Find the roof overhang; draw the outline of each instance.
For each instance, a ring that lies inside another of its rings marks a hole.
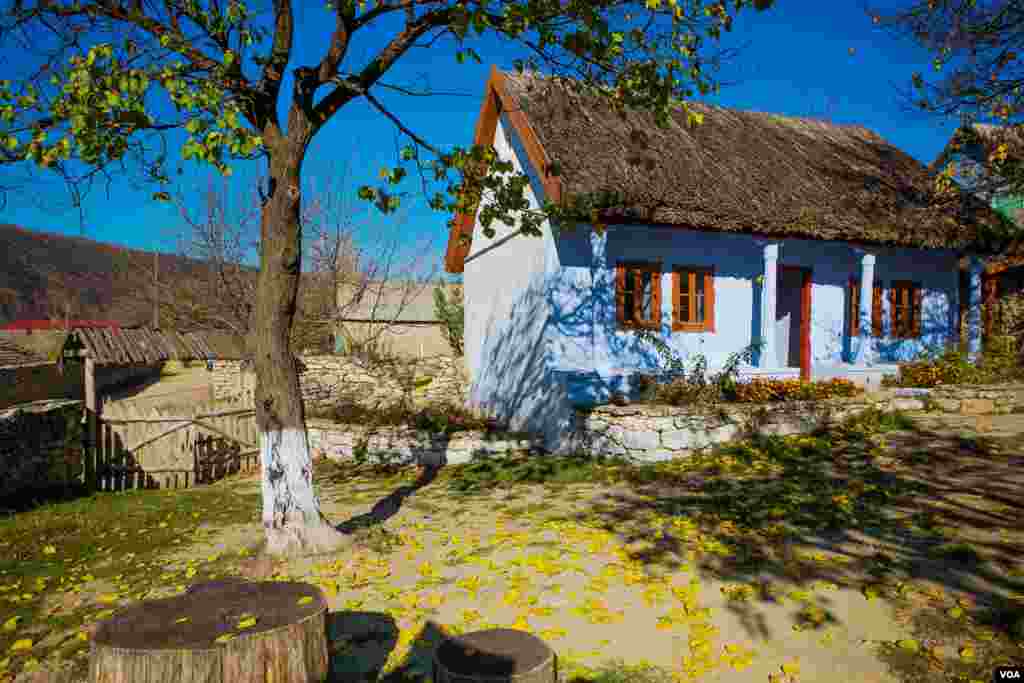
[[[520,161],[531,163],[541,181],[546,200],[558,203],[562,195],[562,185],[559,177],[548,173],[550,161],[525,115],[506,92],[504,75],[493,65],[486,85],[484,98],[477,120],[473,145],[493,145],[498,121],[501,114],[505,113],[525,150],[528,159]],[[470,250],[473,230],[478,206],[474,205],[470,210],[457,213],[450,230],[445,259],[446,271],[450,273],[463,273],[465,260]]]

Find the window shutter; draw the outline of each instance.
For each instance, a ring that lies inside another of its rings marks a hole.
[[[882,337],[882,292],[883,288],[881,282],[874,285],[873,291],[872,312],[872,334],[877,337]]]
[[[860,321],[859,317],[860,301],[860,281],[852,276],[849,280],[849,293],[848,297],[849,305],[849,335],[856,338],[860,333],[859,327]]]
[[[624,301],[626,270],[622,264],[616,267],[616,277],[617,281],[616,288],[616,299],[617,321],[621,324],[626,322],[624,307]]]
[[[705,272],[705,329],[709,332],[715,332],[715,318],[714,277],[714,269],[712,268]]]
[[[916,338],[921,336],[921,321],[923,294],[920,285],[913,285],[912,328],[912,335]]]

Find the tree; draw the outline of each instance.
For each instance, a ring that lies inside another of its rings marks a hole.
[[[241,0],[34,0],[11,0],[0,24],[0,46],[42,59],[11,82],[0,82],[0,146],[7,161],[29,160],[63,174],[75,168],[106,169],[134,161],[154,183],[168,183],[166,131],[185,129],[182,157],[209,162],[226,175],[231,158],[260,158],[266,166],[267,184],[260,192],[260,262],[255,311],[256,416],[261,438],[263,518],[270,553],[330,550],[343,538],[322,516],[314,489],[296,363],[288,346],[301,270],[302,167],[308,149],[319,131],[351,102],[362,99],[393,124],[412,143],[400,149],[398,166],[385,170],[381,187],[360,187],[358,195],[386,214],[397,210],[403,195],[397,188],[413,167],[424,190],[433,183],[445,188],[428,199],[431,208],[453,212],[481,205],[480,219],[488,235],[494,220],[519,225],[526,235],[539,235],[544,219],[582,218],[577,203],[531,210],[523,194],[530,180],[482,144],[443,152],[417,134],[380,99],[383,92],[424,95],[422,90],[389,82],[386,76],[413,46],[430,47],[443,65],[441,37],[453,39],[456,61],[481,60],[470,43],[489,33],[519,46],[530,56],[515,61],[516,69],[544,67],[558,75],[571,75],[615,105],[652,110],[660,126],[668,125],[668,112],[692,95],[714,91],[706,46],[731,28],[733,15],[749,5],[764,10],[772,0],[585,0],[329,0],[326,10],[334,28],[317,62],[294,64],[293,45],[312,36],[297,36],[293,0],[272,0],[271,16],[257,15]],[[383,39],[383,47],[364,65],[345,62],[356,38]],[[289,90],[282,88],[288,67],[294,79]]]
[[[1008,191],[1014,194],[1024,194],[1024,138],[1020,129],[1024,114],[1024,1],[978,2],[974,0],[914,0],[905,10],[889,13],[868,9],[874,24],[898,37],[917,43],[932,54],[931,68],[938,76],[929,80],[921,73],[912,73],[909,88],[902,91],[905,98],[914,109],[942,116],[958,116],[963,124],[954,138],[954,150],[976,146],[983,151],[981,166],[969,161],[958,166],[952,158],[941,159],[942,171],[937,180],[940,188],[955,180],[982,196],[991,198]],[[984,124],[980,130],[972,124]]]
[[[464,327],[464,312],[461,285],[453,289],[450,300],[442,286],[435,287],[434,294],[435,314],[442,324],[442,332],[448,344],[457,355],[462,355],[464,351],[463,337]]]

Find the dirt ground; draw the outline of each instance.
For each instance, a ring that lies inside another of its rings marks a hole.
[[[1024,414],[978,419],[912,415],[914,427],[839,442],[818,462],[811,440],[798,437],[766,461],[743,461],[743,452],[685,465],[693,475],[667,482],[501,485],[464,496],[452,495],[445,470],[415,481],[408,470],[385,477],[365,477],[330,463],[318,463],[316,475],[324,513],[351,537],[351,546],[334,555],[281,562],[259,555],[258,478],[252,477],[220,483],[251,508],[253,524],[203,523],[184,545],[167,547],[160,560],[171,593],[175,583],[211,570],[257,577],[305,580],[322,587],[330,603],[331,681],[426,681],[434,648],[445,636],[499,625],[534,631],[556,650],[564,680],[596,681],[594,671],[613,660],[650,665],[671,673],[665,680],[810,682],[839,680],[872,682],[987,680],[993,663],[1024,662],[1024,646],[1005,637],[998,616],[1007,605],[1024,605]],[[86,604],[119,589],[115,583],[97,583],[75,593]],[[829,514],[834,523],[815,525]]]

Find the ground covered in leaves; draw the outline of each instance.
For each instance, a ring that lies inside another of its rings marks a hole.
[[[0,517],[0,682],[40,670],[64,670],[84,680],[91,628],[121,605],[176,593],[195,581],[227,575],[305,580],[319,585],[329,597],[332,680],[427,681],[432,650],[444,636],[498,625],[532,630],[557,650],[562,681],[825,681],[988,681],[994,665],[1024,662],[1019,619],[1024,603],[1023,431],[1000,438],[920,426],[900,417],[873,414],[827,434],[733,444],[682,462],[636,467],[586,458],[499,458],[446,468],[414,481],[413,472],[318,463],[317,480],[326,512],[352,539],[351,547],[335,555],[278,562],[260,555],[258,480],[236,479],[193,490],[105,493]]]

